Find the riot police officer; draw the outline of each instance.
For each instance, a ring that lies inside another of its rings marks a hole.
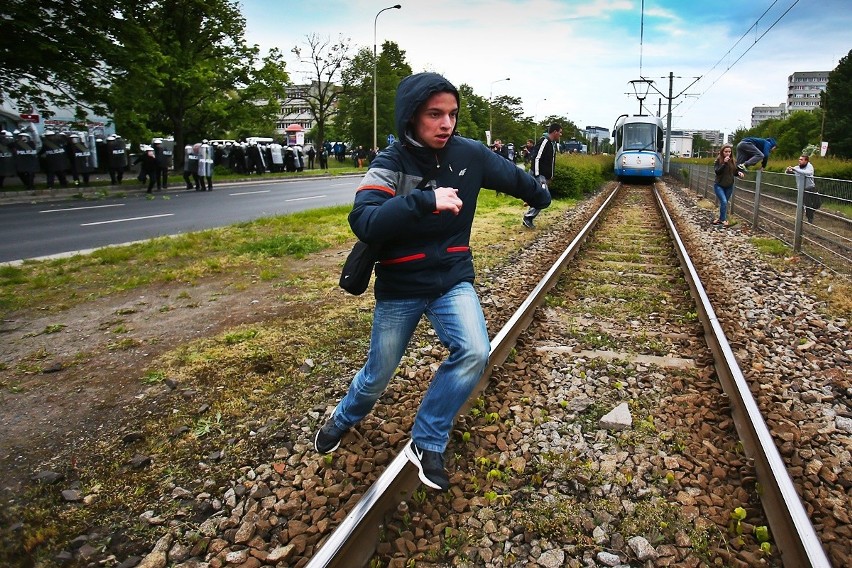
[[[33,190],[35,173],[38,171],[38,157],[35,143],[33,142],[29,133],[21,131],[17,131],[17,138],[12,147],[14,157],[15,169],[18,176],[27,190]]]
[[[94,170],[94,163],[92,150],[86,146],[80,134],[76,132],[72,132],[69,137],[69,141],[66,147],[66,151],[70,164],[70,168],[75,186],[79,186],[81,176],[83,181],[83,185],[88,187],[91,172]]]
[[[10,177],[15,175],[14,157],[12,147],[14,140],[11,132],[3,129],[0,133],[0,188],[3,188],[5,177]]]
[[[212,191],[213,159],[212,148],[205,139],[200,146],[198,145],[198,175],[201,191]]]
[[[156,157],[154,147],[144,144],[140,146],[140,153],[135,163],[141,163],[140,172],[140,179],[147,179],[147,189],[146,193],[151,194],[155,182],[159,184],[158,163]],[[156,191],[161,191],[160,186]]]
[[[46,175],[47,187],[49,189],[53,188],[54,179],[58,178],[60,186],[65,189],[68,185],[66,174],[69,168],[69,163],[65,147],[65,137],[51,130],[46,130],[44,133],[43,145],[39,153],[44,162],[44,167]]]
[[[121,136],[113,135],[107,136],[107,165],[112,185],[122,184],[124,172],[128,164],[125,142]]]
[[[195,145],[200,148],[200,144],[193,145],[187,144],[184,150],[184,162],[183,177],[186,184],[186,189],[189,190],[195,189],[197,191],[201,191],[200,184],[200,180],[198,175],[199,161],[199,157],[196,152]],[[194,186],[190,181],[190,177],[194,182]]]
[[[165,141],[161,138],[154,138],[152,142],[157,164],[156,179],[157,189],[168,190],[168,176],[173,163],[173,158],[174,144],[173,140],[169,140]]]

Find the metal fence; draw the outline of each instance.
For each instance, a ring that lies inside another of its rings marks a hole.
[[[747,172],[745,179],[737,179],[734,195],[729,204],[729,214],[735,214],[752,225],[753,229],[765,232],[788,244],[795,252],[803,254],[838,273],[852,278],[852,181],[815,177],[815,191],[804,191],[804,176],[758,170]],[[714,183],[715,173],[712,165],[691,164],[672,161],[669,173],[679,178],[692,190],[706,198],[715,200]]]

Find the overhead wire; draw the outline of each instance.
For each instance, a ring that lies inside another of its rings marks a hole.
[[[642,0],[641,3],[640,28],[640,48],[639,71],[639,76],[642,76],[643,50],[644,24],[644,0]]]
[[[743,34],[733,45],[711,68],[708,72],[703,75],[708,76],[733,50],[758,24],[763,17],[777,4],[778,0],[774,0],[772,3],[757,19]]]
[[[736,64],[770,31],[777,25],[779,21],[783,18],[797,5],[800,0],[795,0],[764,32],[732,63],[702,92],[696,96],[696,101],[705,94]],[[778,1],[775,0],[770,6],[755,22],[724,56],[709,70],[712,71],[733,49],[759,22],[766,14]]]

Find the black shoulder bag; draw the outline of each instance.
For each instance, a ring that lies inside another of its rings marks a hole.
[[[347,257],[342,270],[339,282],[340,287],[350,294],[356,295],[360,295],[367,289],[375,264],[378,259],[378,247],[369,245],[362,241],[358,240]]]
[[[361,295],[366,291],[373,273],[379,254],[380,246],[368,244],[358,240],[344,262],[339,282],[339,286],[347,292],[354,295]],[[424,176],[415,189],[426,189],[429,179],[437,168],[431,169],[428,175]]]

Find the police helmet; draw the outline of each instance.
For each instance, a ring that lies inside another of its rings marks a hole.
[[[49,130],[45,130],[44,135],[45,136],[52,136],[56,134],[53,130],[47,129]]]
[[[109,141],[114,140],[116,139],[116,135],[112,134],[107,137],[108,142]]]
[[[162,144],[163,141],[162,138],[157,137],[159,138],[155,138],[152,140],[152,144]]]
[[[153,150],[152,146],[145,144],[141,144],[140,147],[140,151],[145,152],[152,150]]]

